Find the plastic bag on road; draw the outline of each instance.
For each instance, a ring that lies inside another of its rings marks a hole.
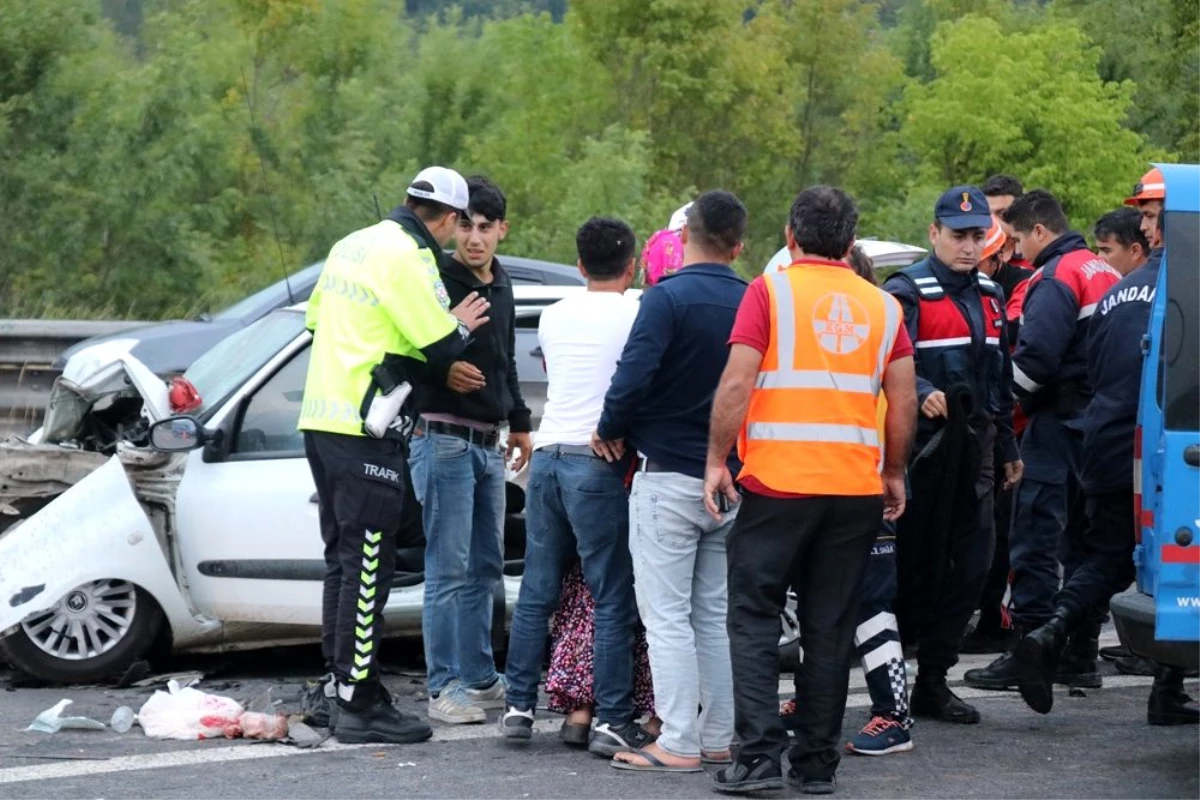
[[[181,689],[176,681],[169,681],[167,692],[157,691],[144,703],[137,715],[137,719],[147,736],[153,738],[191,740],[222,737],[235,738],[242,733],[241,721],[244,711],[242,706],[230,698],[209,694],[190,687]]]

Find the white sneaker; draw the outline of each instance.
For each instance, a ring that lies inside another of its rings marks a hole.
[[[428,718],[449,724],[461,724],[482,723],[486,721],[486,712],[481,708],[473,704],[467,696],[465,688],[457,680],[445,687],[437,698],[431,698],[429,702]]]
[[[471,705],[484,710],[501,709],[506,708],[506,681],[503,675],[499,675],[495,683],[486,689],[476,689],[466,688],[465,693]]]

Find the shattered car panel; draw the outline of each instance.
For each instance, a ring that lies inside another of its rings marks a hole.
[[[111,457],[60,495],[56,500],[0,537],[0,632],[6,632],[31,614],[50,608],[57,600],[80,584],[100,579],[121,579],[137,584],[154,598],[184,638],[198,638],[216,624],[195,619],[184,602],[159,537],[134,492],[120,457]],[[70,560],[70,569],[63,569],[65,558]]]

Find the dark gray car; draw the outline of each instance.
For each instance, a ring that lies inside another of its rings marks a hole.
[[[84,340],[63,351],[53,366],[61,370],[70,356],[82,349],[101,342],[122,339],[136,340],[130,353],[161,377],[182,374],[196,359],[232,333],[251,324],[277,309],[308,300],[317,281],[323,262],[319,262],[294,273],[286,281],[280,280],[221,311],[192,320],[176,320],[138,327],[113,334]],[[586,283],[575,267],[534,259],[497,255],[516,285],[581,286]]]

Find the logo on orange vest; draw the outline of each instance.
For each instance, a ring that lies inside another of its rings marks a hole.
[[[973,207],[970,201],[968,192],[962,192],[962,202],[960,205],[960,209],[965,212],[969,212],[973,210]]]
[[[821,347],[830,353],[841,355],[852,353],[865,343],[871,329],[869,315],[865,307],[856,299],[848,295],[839,293],[831,293],[820,298],[814,306],[812,321],[814,332]]]

